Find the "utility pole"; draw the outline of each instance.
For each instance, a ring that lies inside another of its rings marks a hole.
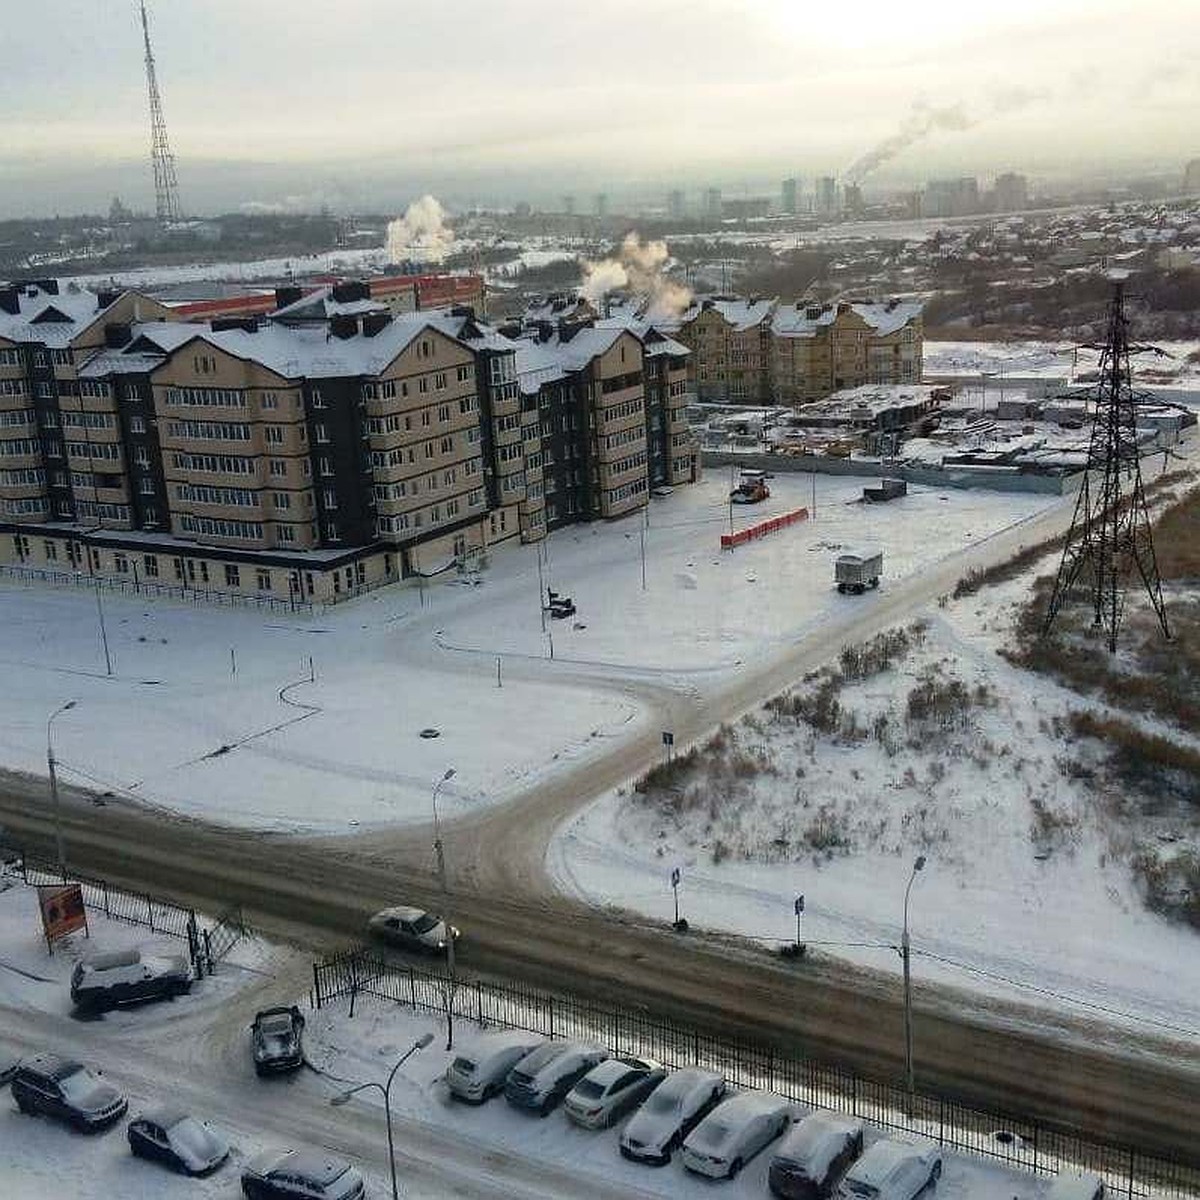
[[[646,547],[645,543],[646,527],[646,522],[644,518],[640,528],[641,566],[641,587],[644,592],[646,589]]]
[[[905,893],[901,952],[903,968],[905,1057],[905,1069],[908,1115],[912,1116],[915,1096],[915,1080],[913,1059],[912,1009],[911,1004],[910,943],[908,921],[909,896],[914,882],[918,873],[923,870],[926,860],[924,855],[919,855],[914,863]]]
[[[47,721],[47,762],[53,813],[54,817],[56,846],[56,858],[58,869],[65,881],[66,862],[56,773],[56,760],[53,749],[52,738],[52,726],[55,718],[75,707],[76,701],[72,700],[65,703],[51,714]]]
[[[106,667],[106,675],[111,676],[113,672],[106,630],[105,621],[101,597],[101,584],[97,577],[95,584],[95,595],[97,607],[99,626]]]

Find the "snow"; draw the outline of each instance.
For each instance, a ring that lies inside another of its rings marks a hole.
[[[648,715],[637,688],[649,683],[687,690],[702,671],[728,673],[754,658],[765,661],[846,608],[831,584],[835,554],[867,534],[885,549],[883,592],[956,550],[1047,509],[1054,498],[913,488],[905,500],[886,506],[858,505],[863,480],[821,478],[817,483],[817,518],[726,553],[717,548],[730,523],[727,473],[714,470],[705,481],[652,501],[646,535],[646,590],[641,590],[640,517],[564,528],[542,550],[545,585],[576,599],[577,617],[540,623],[538,550],[514,545],[494,550],[480,587],[449,581],[425,588],[425,605],[411,587],[384,588],[308,619],[105,594],[104,606],[115,675],[105,677],[93,595],[1,583],[0,661],[11,685],[0,693],[0,762],[37,773],[45,767],[45,716],[71,698],[78,704],[54,722],[55,749],[63,778],[241,826],[319,832],[431,819],[431,785],[452,765],[456,776],[439,792],[441,815],[450,817],[507,799],[567,764],[579,764],[613,738],[637,732]],[[812,502],[808,477],[779,475],[770,500],[733,514],[738,527]],[[429,726],[441,731],[435,740],[417,736]]]

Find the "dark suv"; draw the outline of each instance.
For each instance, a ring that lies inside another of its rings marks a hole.
[[[11,1079],[10,1086],[14,1100],[21,1112],[28,1114],[42,1113],[64,1120],[85,1131],[97,1130],[112,1124],[124,1114],[127,1108],[127,1100],[119,1091],[78,1062],[50,1054],[40,1054],[21,1062]]]
[[[71,996],[76,1007],[82,1011],[98,1013],[123,1005],[176,996],[190,991],[193,980],[191,969],[186,958],[180,955],[144,955],[137,949],[122,952],[95,955],[85,959],[74,968],[71,981]]]
[[[258,1012],[251,1027],[253,1055],[256,1073],[261,1075],[297,1070],[304,1063],[302,1033],[305,1023],[304,1017],[296,1006],[272,1008]]]

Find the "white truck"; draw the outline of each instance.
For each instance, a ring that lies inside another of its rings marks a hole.
[[[867,588],[877,588],[882,571],[883,556],[881,550],[870,552],[848,552],[838,555],[835,564],[835,577],[838,593],[862,594]]]

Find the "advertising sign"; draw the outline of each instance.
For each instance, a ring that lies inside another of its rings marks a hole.
[[[41,886],[37,888],[44,932],[48,947],[51,951],[54,942],[81,928],[87,932],[87,920],[81,886],[76,884]]]

